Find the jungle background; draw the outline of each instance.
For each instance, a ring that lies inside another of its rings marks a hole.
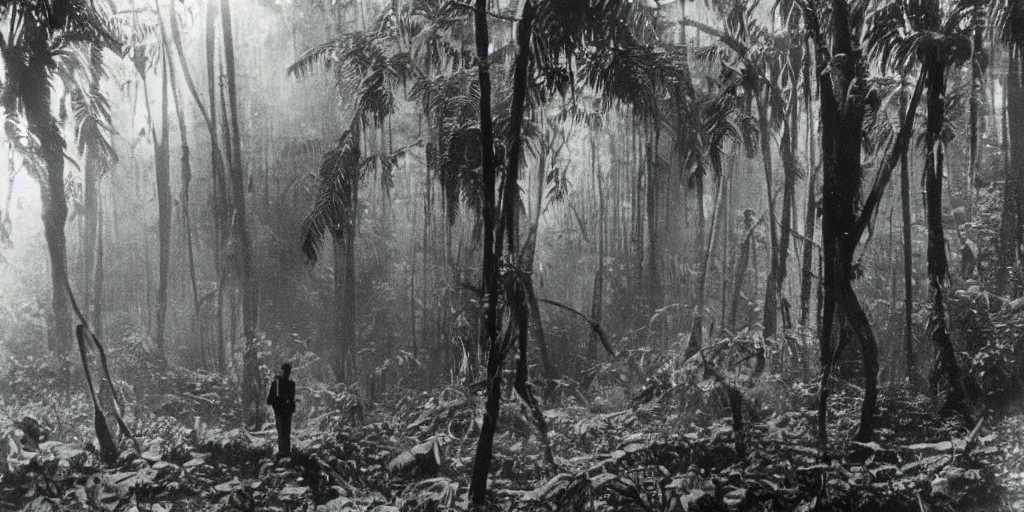
[[[1009,0],[507,0],[0,0],[0,407],[0,509],[23,510],[1024,510],[1024,462],[1020,438],[1024,344],[1024,2]],[[299,389],[292,457],[278,461],[266,387],[282,362],[292,362]]]

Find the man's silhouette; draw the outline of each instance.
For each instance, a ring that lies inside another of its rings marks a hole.
[[[291,366],[288,362],[281,366],[282,373],[274,378],[271,384],[266,404],[272,406],[275,416],[279,448],[278,457],[286,457],[290,455],[291,418],[295,410],[295,383],[290,378]]]

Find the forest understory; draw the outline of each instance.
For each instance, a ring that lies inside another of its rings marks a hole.
[[[555,386],[544,408],[556,468],[545,462],[544,445],[524,403],[514,395],[506,398],[496,439],[488,505],[480,510],[575,511],[877,510],[882,511],[1024,510],[1024,415],[1017,410],[985,417],[969,431],[957,414],[937,408],[935,398],[900,384],[883,387],[876,420],[877,439],[870,443],[851,442],[864,390],[853,384],[842,384],[830,400],[829,447],[824,452],[815,435],[817,383],[771,375],[739,385],[746,400],[746,423],[738,438],[720,382],[692,362],[673,365],[670,359],[631,395],[624,386],[597,386],[585,393]],[[66,378],[52,359],[22,361],[3,385],[16,393],[0,401],[0,509],[32,511],[201,511],[214,510],[435,511],[468,509],[467,488],[484,395],[465,386],[450,386],[428,392],[396,391],[369,408],[345,386],[299,386],[300,412],[295,421],[292,457],[275,459],[276,439],[272,421],[256,432],[240,427],[236,384],[215,373],[157,367],[127,350],[114,350],[115,372],[147,377],[119,383],[134,431],[114,463],[104,464],[92,434],[92,408],[86,394],[57,391]]]

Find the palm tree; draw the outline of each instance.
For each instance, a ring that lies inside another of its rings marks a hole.
[[[967,29],[970,13],[967,9],[948,9],[938,0],[902,0],[889,3],[874,13],[868,36],[873,52],[881,56],[881,64],[903,70],[909,68],[914,61],[919,61],[927,88],[924,179],[928,235],[927,264],[932,306],[927,329],[937,351],[935,364],[929,380],[933,391],[937,391],[940,372],[945,374],[951,389],[950,404],[961,413],[969,425],[973,422],[954,349],[947,333],[943,289],[948,271],[942,213],[942,183],[944,171],[946,73],[950,68],[962,65],[971,59],[972,33]]]
[[[58,120],[50,109],[51,93],[51,77],[67,48],[83,43],[94,43],[106,48],[115,48],[120,45],[111,35],[106,24],[104,11],[90,0],[46,1],[33,2],[5,2],[0,5],[0,21],[12,28],[0,42],[0,54],[4,60],[6,75],[0,95],[0,104],[9,113],[24,113],[28,131],[38,143],[34,150],[38,154],[41,165],[36,176],[40,177],[44,231],[50,262],[52,308],[48,331],[48,348],[63,355],[69,349],[72,332],[68,298],[64,291],[64,284],[68,279],[66,240],[64,230],[68,209],[65,195],[64,164],[66,142],[61,134]]]
[[[24,115],[28,130],[21,133],[19,123],[5,122],[5,130],[17,139],[30,141],[20,148],[27,152],[29,172],[41,182],[44,230],[50,259],[53,310],[49,321],[48,346],[62,358],[70,356],[72,309],[82,323],[74,330],[94,410],[94,427],[104,461],[111,462],[117,459],[118,452],[98,399],[86,356],[88,346],[95,347],[103,367],[106,382],[112,382],[102,347],[89,326],[88,311],[83,313],[73,298],[67,269],[65,227],[67,208],[64,186],[64,163],[66,142],[61,134],[60,121],[50,109],[51,77],[60,77],[71,95],[79,150],[86,152],[90,167],[86,180],[97,179],[102,167],[115,158],[109,140],[109,108],[97,88],[102,72],[102,49],[120,50],[120,46],[107,25],[107,7],[85,0],[65,2],[20,2],[0,4],[0,21],[10,27],[5,38],[0,36],[0,50],[7,75],[0,85],[0,105],[9,117]],[[114,414],[123,435],[131,435],[121,416],[116,389],[110,388],[115,404]],[[99,215],[87,223],[87,228],[98,224]],[[82,58],[78,50],[88,49],[88,57]],[[58,72],[63,63],[65,73]]]
[[[748,128],[737,121],[742,108],[741,102],[737,95],[738,82],[733,81],[715,85],[712,91],[697,99],[690,112],[692,132],[683,162],[692,180],[703,179],[710,173],[719,184],[710,228],[707,232],[707,240],[698,239],[702,249],[701,268],[694,305],[690,335],[685,353],[687,358],[696,354],[703,346],[703,321],[707,275],[715,240],[718,205],[723,195],[724,180],[722,164],[726,143],[738,144],[750,139]]]
[[[335,247],[335,300],[337,311],[335,322],[335,349],[331,363],[337,379],[342,382],[348,375],[351,365],[351,347],[355,342],[356,307],[355,290],[355,237],[358,231],[358,217],[359,183],[364,172],[374,166],[391,165],[395,157],[378,155],[364,160],[361,153],[362,134],[369,125],[380,126],[395,109],[394,91],[408,81],[413,72],[409,52],[401,47],[399,34],[387,13],[371,29],[344,34],[337,38],[312,48],[299,57],[288,69],[289,74],[303,78],[318,69],[333,70],[337,76],[339,93],[354,99],[352,120],[336,146],[324,155],[319,172],[314,203],[303,224],[301,248],[311,263],[318,261],[320,247],[327,234],[333,236]],[[339,263],[344,259],[344,275]]]

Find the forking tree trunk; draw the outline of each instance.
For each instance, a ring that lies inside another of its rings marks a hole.
[[[257,428],[262,423],[263,411],[260,400],[262,385],[258,367],[256,333],[258,306],[253,270],[251,247],[247,224],[244,175],[240,141],[240,127],[238,119],[237,92],[230,4],[230,0],[221,0],[222,25],[224,37],[225,67],[227,78],[230,107],[231,143],[232,147],[231,186],[234,211],[233,231],[238,241],[239,282],[242,298],[242,317],[244,344],[242,390],[244,418],[247,425]]]
[[[873,420],[877,398],[877,346],[866,315],[853,290],[853,259],[866,219],[870,222],[871,209],[859,214],[858,200],[862,181],[861,144],[848,141],[861,141],[865,107],[862,97],[863,77],[858,74],[858,58],[852,58],[856,34],[851,25],[849,7],[846,0],[832,0],[831,37],[832,47],[830,52],[815,9],[805,10],[805,20],[816,45],[817,74],[820,96],[821,141],[823,172],[823,215],[822,230],[823,262],[823,314],[819,335],[822,363],[822,372],[818,400],[818,434],[823,452],[827,449],[827,410],[832,365],[842,348],[839,340],[855,339],[860,342],[863,365],[865,397],[862,405],[860,423],[854,440],[865,442],[872,438],[874,426]],[[901,131],[901,139],[910,139],[905,125]]]
[[[487,0],[477,0],[474,13],[476,46],[480,87],[480,117],[484,195],[483,214],[484,244],[483,276],[485,297],[483,331],[488,347],[487,370],[487,396],[481,431],[474,458],[469,493],[469,498],[473,505],[485,505],[486,493],[501,398],[501,382],[500,373],[505,351],[497,335],[498,262],[502,251],[501,240],[504,233],[493,234],[496,224],[494,138],[490,106],[491,92],[488,49]],[[509,256],[517,258],[518,176],[523,143],[521,134],[524,115],[532,22],[535,10],[531,0],[526,0],[517,30],[518,49],[513,77],[513,90],[511,110],[510,135],[511,140],[505,186],[505,228],[508,232]],[[538,405],[527,385],[526,347],[529,311],[523,295],[512,307],[519,317],[520,364],[517,370],[515,387],[531,410],[542,436],[546,439],[546,426]],[[546,452],[550,459],[550,444]]]

